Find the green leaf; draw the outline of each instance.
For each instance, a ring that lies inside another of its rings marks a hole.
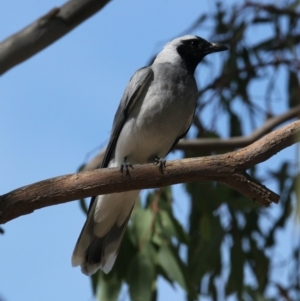
[[[293,208],[291,203],[292,201],[292,194],[294,191],[294,183],[287,183],[284,194],[281,194],[280,204],[282,208],[280,212],[280,214],[277,218],[275,222],[273,222],[273,226],[266,237],[266,241],[265,246],[268,247],[275,243],[275,233],[279,228],[283,228],[286,224],[288,222],[289,218],[293,212]]]
[[[91,278],[92,290],[94,295],[96,295],[97,289],[99,284],[100,278],[100,276],[99,276],[101,272],[99,270],[98,272],[92,275]]]
[[[210,273],[219,274],[221,270],[221,245],[223,241],[224,237],[224,231],[220,224],[219,218],[215,216],[212,219],[212,237],[209,241],[202,240],[202,237],[198,237],[194,235],[189,245],[189,249],[188,270],[189,278],[193,279],[195,283],[201,280],[204,275],[209,272]]]
[[[296,196],[296,215],[299,221],[300,219],[300,176],[299,174],[295,177],[294,182],[294,188]]]
[[[187,288],[185,277],[185,273],[184,266],[179,264],[178,258],[179,257],[175,256],[174,251],[169,248],[171,247],[166,246],[162,246],[159,251],[158,254],[157,258],[157,262],[162,268],[166,273],[171,280],[175,281],[180,284],[183,289],[186,290]]]
[[[131,221],[130,238],[131,238],[132,242],[136,247],[140,247],[147,242],[150,238],[152,234],[152,225],[154,221],[153,212],[149,209],[144,210],[146,209],[139,208],[134,211]]]
[[[151,260],[151,262],[156,263],[157,259],[157,250],[154,246],[150,241],[147,241],[143,246],[142,251],[141,249],[141,254],[143,254],[143,255]]]
[[[97,293],[98,300],[105,301],[117,301],[119,296],[120,291],[121,289],[122,281],[121,279],[117,277],[115,273],[111,273],[108,275],[101,273],[100,280],[101,278],[100,284],[98,287],[98,295]]]
[[[251,250],[247,255],[247,258],[251,268],[252,268],[254,275],[256,278],[258,285],[258,289],[262,292],[264,291],[265,287],[268,282],[268,278],[269,276],[268,274],[270,270],[270,263],[269,259],[264,252],[264,249],[259,249],[255,240],[251,238],[249,239]]]
[[[215,276],[213,273],[209,278],[209,283],[208,287],[210,294],[213,298],[213,300],[217,300],[217,292],[216,285],[214,279],[215,281]]]
[[[157,213],[152,239],[153,242],[158,245],[161,245],[167,242],[170,242],[173,237],[177,238],[178,242],[187,244],[188,238],[182,226],[174,216],[170,206],[159,206],[166,209],[160,209]]]
[[[291,108],[296,106],[300,104],[300,87],[299,82],[298,75],[296,72],[292,71],[289,72],[288,83],[288,92],[287,90],[289,97],[289,107]]]
[[[171,220],[172,219],[176,234],[176,236],[179,242],[181,243],[188,244],[189,239],[188,235],[185,231],[183,227],[179,221],[173,216],[171,216]]]
[[[160,246],[164,245],[166,242],[162,235],[161,234],[161,229],[159,227],[155,227],[155,231],[152,236],[151,240],[155,245]]]
[[[132,301],[150,301],[155,288],[154,286],[155,276],[155,269],[154,265],[149,258],[142,254],[138,254],[130,261],[126,279],[129,286],[129,290],[130,296]]]
[[[135,257],[138,252],[138,248],[132,243],[132,239],[129,237],[133,236],[130,233],[132,229],[128,228],[126,231],[120,247],[119,253],[112,271],[108,274],[110,275],[113,271],[117,273],[118,277],[122,278],[126,278],[126,273],[130,260]]]
[[[243,288],[244,274],[244,268],[245,256],[241,246],[241,242],[238,238],[234,243],[231,249],[230,257],[231,259],[231,269],[228,281],[226,287],[226,294],[227,296],[235,292],[237,292],[239,297],[240,296]]]
[[[172,236],[176,236],[176,230],[174,226],[173,222],[170,217],[168,213],[164,210],[160,210],[158,213],[158,220],[160,224],[164,235],[171,238]]]
[[[157,265],[156,268],[157,275],[159,275],[163,277],[173,288],[175,288],[174,283],[175,282],[171,279],[169,277],[165,271],[161,266]]]
[[[150,193],[149,191],[146,197],[146,203],[145,207],[148,208],[152,203],[155,198],[155,192],[150,191]]]
[[[231,137],[236,136],[242,136],[242,132],[241,123],[239,118],[235,113],[231,112],[230,113],[230,135]]]
[[[176,237],[177,238],[179,242],[187,244],[188,240],[187,234],[184,230],[180,222],[174,216],[171,204],[172,197],[171,193],[171,189],[168,188],[170,187],[166,187],[163,194],[162,195],[164,199],[164,202],[162,201],[159,202],[159,208],[158,215],[156,221],[156,225],[163,231],[161,231],[163,235],[169,239],[172,237]]]
[[[200,220],[200,230],[199,228],[201,235],[201,239],[203,239],[203,241],[209,241],[211,239],[212,235],[212,227],[210,217],[207,215],[203,215]]]

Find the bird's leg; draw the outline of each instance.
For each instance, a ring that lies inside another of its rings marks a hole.
[[[164,169],[164,168],[166,165],[166,159],[164,158],[160,158],[156,156],[154,159],[154,163],[155,165],[159,165],[159,169],[162,174]]]
[[[121,170],[122,174],[124,169],[126,171],[126,175],[129,175],[129,168],[132,167],[130,168],[134,169],[131,163],[129,162],[127,162],[127,157],[125,157],[123,161],[123,162],[120,167],[120,172]]]

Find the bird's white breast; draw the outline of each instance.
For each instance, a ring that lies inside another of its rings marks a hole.
[[[124,125],[119,137],[116,148],[115,159],[117,164],[121,164],[126,156],[130,164],[140,164],[152,161],[155,156],[163,158],[171,148],[177,137],[181,135],[188,129],[193,117],[197,95],[197,87],[193,74],[188,74],[185,69],[172,66],[171,64],[158,64],[152,66],[154,74],[154,79],[137,101],[129,115]]]

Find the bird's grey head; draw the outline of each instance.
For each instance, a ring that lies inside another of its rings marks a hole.
[[[177,61],[180,61],[184,63],[189,71],[193,73],[200,62],[206,55],[212,53],[227,50],[228,48],[223,45],[209,42],[204,39],[194,35],[185,35],[187,36],[180,37],[173,40],[166,45],[163,50],[158,56],[156,60],[158,62],[168,61],[174,63]]]

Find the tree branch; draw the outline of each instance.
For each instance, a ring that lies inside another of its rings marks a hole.
[[[0,197],[0,223],[4,223],[18,217],[32,212],[37,209],[95,195],[148,188],[160,187],[180,183],[190,182],[215,181],[223,183],[237,190],[246,196],[265,206],[279,201],[279,196],[251,178],[245,171],[249,168],[268,159],[281,150],[295,143],[300,141],[300,121],[296,121],[267,135],[258,141],[240,150],[220,155],[171,161],[168,161],[163,175],[154,164],[136,165],[128,177],[116,168],[110,169],[101,169],[57,177],[32,184],[15,190]]]
[[[59,8],[55,8],[22,30],[6,39],[0,43],[0,75],[1,75],[16,65],[22,62],[48,46],[60,38],[73,29],[78,25],[103,8],[110,0],[70,0]]]
[[[204,138],[184,140],[184,139],[180,140],[178,144],[174,147],[177,149],[186,151],[197,150],[209,150],[213,151],[220,150],[226,150],[238,148],[247,146],[254,142],[268,133],[273,129],[279,125],[289,120],[300,116],[300,105],[299,105],[280,115],[273,117],[269,119],[260,127],[247,136],[243,136],[233,137],[228,139],[212,138]]]

